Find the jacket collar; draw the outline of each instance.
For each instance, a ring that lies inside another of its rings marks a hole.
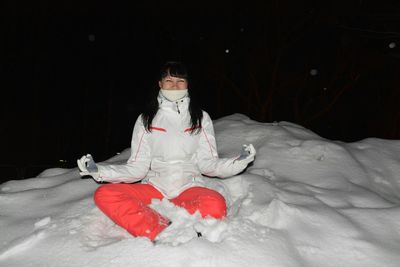
[[[175,101],[171,101],[165,98],[160,91],[157,98],[159,104],[159,108],[165,110],[171,110],[178,113],[178,114],[184,111],[187,111],[188,109],[189,104],[190,100],[190,97],[187,95],[180,99]]]

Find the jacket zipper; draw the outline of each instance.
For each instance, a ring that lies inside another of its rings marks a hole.
[[[176,101],[176,105],[178,114],[180,114],[180,112],[179,108],[178,101]]]

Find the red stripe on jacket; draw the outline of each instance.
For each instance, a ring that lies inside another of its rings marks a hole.
[[[187,128],[183,131],[185,132],[191,131],[198,128],[202,128],[202,127],[198,125],[193,127]]]
[[[218,158],[213,155],[213,151],[212,146],[206,133],[203,128],[202,130],[203,134],[204,134],[206,139],[209,146],[210,151],[211,155],[213,158]]]
[[[166,132],[166,129],[164,128],[150,126],[149,128],[150,130],[154,130]]]

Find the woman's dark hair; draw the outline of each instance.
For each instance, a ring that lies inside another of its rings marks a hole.
[[[189,111],[191,119],[191,129],[190,133],[193,134],[193,133],[198,134],[201,130],[201,123],[203,116],[202,110],[198,104],[195,92],[189,80],[189,77],[186,66],[183,63],[174,61],[169,61],[164,64],[161,69],[159,79],[161,80],[166,77],[169,76],[186,79],[190,87],[188,93],[190,98],[189,105]],[[159,107],[157,97],[159,92],[159,88],[154,87],[147,105],[144,112],[142,114],[142,118],[145,129],[149,132],[151,132],[151,125],[154,118],[158,111]]]

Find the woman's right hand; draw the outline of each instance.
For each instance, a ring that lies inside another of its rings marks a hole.
[[[81,158],[77,160],[77,164],[80,171],[80,175],[82,176],[86,176],[88,175],[92,177],[93,177],[94,180],[101,182],[102,180],[99,175],[98,170],[98,168],[91,155],[89,154],[82,156]]]

